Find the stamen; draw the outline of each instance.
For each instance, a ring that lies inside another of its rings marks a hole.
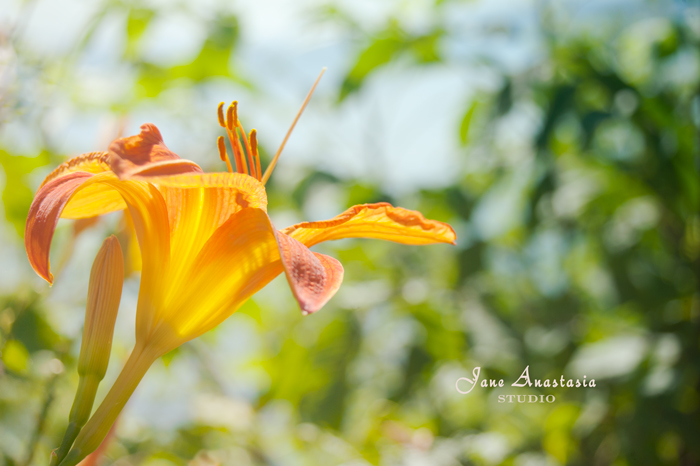
[[[280,146],[267,169],[266,170],[261,180],[264,186],[269,179],[282,151],[296,124],[308,103],[316,87],[324,73],[326,69],[324,66],[306,97],[300,109],[288,131]]]
[[[226,162],[228,171],[233,174],[233,169],[229,160],[225,146],[224,137],[220,135],[217,139],[217,144],[221,160],[225,162]]]
[[[224,102],[220,102],[220,103],[217,110],[218,118],[220,126],[226,128],[226,124],[224,118],[223,110]]]
[[[244,173],[242,168],[243,164],[240,152],[237,144],[235,140],[237,135],[232,135],[230,129],[227,133],[229,140],[231,144],[235,162],[236,166],[236,171],[240,173]]]
[[[237,116],[237,108],[238,102],[234,100],[227,109],[225,126],[232,149],[236,166],[236,171],[240,173],[247,173],[247,167],[245,167],[245,161],[242,156],[240,148],[240,144],[236,130]]]
[[[249,141],[245,132],[239,120],[237,123],[241,133],[241,136],[245,144],[245,148],[247,153],[247,157],[250,176],[257,178],[254,172],[255,171],[255,167],[253,159],[251,147]]]
[[[249,174],[248,166],[246,162],[246,157],[244,153],[244,150],[242,145],[236,128],[234,127],[231,133],[235,140],[237,151],[237,162],[240,158],[241,168],[240,172],[245,174]],[[233,140],[232,143],[233,146]]]
[[[252,129],[249,136],[252,154],[255,161],[256,173],[256,179],[260,180],[261,175],[262,175],[260,159],[258,151],[257,142],[257,134],[256,129]]]

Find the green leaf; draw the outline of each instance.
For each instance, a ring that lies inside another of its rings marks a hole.
[[[12,326],[11,334],[13,339],[19,342],[29,353],[33,353],[44,350],[54,350],[61,342],[61,338],[54,330],[46,319],[42,310],[33,303],[24,303],[20,301],[7,303],[9,307],[14,308],[17,317]]]
[[[165,366],[168,367],[172,361],[180,352],[180,347],[179,347],[172,350],[162,356],[161,358]]]
[[[167,68],[148,63],[142,63],[138,83],[141,87],[141,97],[154,97],[177,81],[184,80],[190,86],[192,82],[201,82],[214,77],[229,77],[248,87],[249,83],[238,77],[236,73],[230,70],[229,63],[239,36],[239,29],[237,19],[233,16],[219,17],[211,27],[211,33],[205,41],[197,57],[190,63]]]
[[[443,34],[443,30],[438,30],[426,35],[417,37],[410,43],[410,49],[420,63],[425,63],[438,62],[441,58],[438,52],[438,41]]]
[[[476,102],[473,102],[465,114],[460,125],[459,135],[461,144],[466,146],[468,142],[468,135],[470,126],[477,104]]]
[[[359,89],[366,76],[377,68],[391,61],[396,54],[404,49],[406,43],[396,37],[379,38],[371,44],[360,54],[355,65],[346,78],[342,85],[340,96],[341,101],[351,93]]]
[[[440,57],[438,51],[438,40],[443,34],[442,29],[437,29],[425,35],[409,36],[393,21],[365,50],[361,52],[353,68],[346,77],[342,85],[339,100],[341,101],[351,93],[359,89],[368,75],[380,67],[394,60],[396,56],[404,52],[408,52],[420,63],[427,63],[439,61]]]
[[[26,373],[29,359],[29,353],[22,343],[16,340],[9,340],[2,350],[2,361],[5,366],[6,367],[14,372],[22,374]]]
[[[127,36],[127,44],[125,52],[125,57],[134,57],[136,54],[136,50],[140,39],[155,15],[154,10],[139,8],[134,8],[129,11],[126,28]]]

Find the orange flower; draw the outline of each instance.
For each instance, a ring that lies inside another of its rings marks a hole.
[[[424,218],[420,213],[381,203],[354,206],[332,220],[300,223],[280,231],[274,228],[267,214],[267,198],[262,179],[266,181],[280,151],[265,174],[261,174],[254,129],[247,138],[238,120],[234,103],[224,119],[221,105],[218,118],[231,139],[237,172],[232,174],[233,168],[220,139],[220,154],[231,172],[206,174],[195,163],[180,158],[166,147],[158,129],[152,124],[144,124],[139,135],[115,140],[106,152],[83,154],[61,165],[48,176],[38,191],[32,204],[26,226],[25,245],[31,265],[38,274],[52,284],[49,260],[51,240],[59,218],[85,218],[127,208],[133,222],[142,257],[142,271],[136,318],[136,346],[119,377],[101,405],[83,429],[62,465],[74,465],[98,446],[144,374],[158,357],[215,327],[233,313],[253,294],[283,271],[304,315],[316,312],[335,294],[343,278],[343,269],[338,260],[308,249],[319,242],[350,237],[378,238],[406,244],[455,243],[455,233],[449,225]]]

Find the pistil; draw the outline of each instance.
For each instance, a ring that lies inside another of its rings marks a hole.
[[[306,97],[300,109],[276,153],[261,179],[262,184],[265,185],[272,173],[284,147],[300,117],[307,105],[310,99],[326,69],[324,66]]]

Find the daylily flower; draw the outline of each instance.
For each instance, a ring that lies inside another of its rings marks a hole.
[[[40,276],[52,283],[49,259],[51,241],[59,218],[86,218],[128,208],[138,240],[142,258],[141,282],[137,307],[135,348],[109,393],[83,429],[61,465],[74,465],[98,446],[147,370],[158,357],[213,328],[231,315],[252,295],[283,271],[304,315],[316,312],[335,294],[343,279],[343,268],[336,259],[310,250],[311,246],[323,241],[357,237],[382,239],[408,244],[455,243],[455,233],[448,224],[423,218],[421,213],[391,206],[387,203],[356,205],[331,220],[299,223],[278,232],[267,215],[267,199],[264,185],[279,154],[279,150],[266,174],[261,174],[255,130],[247,137],[237,118],[235,102],[223,117],[223,107],[219,105],[219,121],[228,134],[234,154],[236,173],[220,137],[219,142],[220,155],[230,168],[228,173],[204,173],[196,163],[181,158],[167,148],[158,129],[152,124],[144,124],[139,135],[114,140],[108,151],[81,155],[61,165],[47,177],[34,198],[26,225],[25,245],[31,265]]]

